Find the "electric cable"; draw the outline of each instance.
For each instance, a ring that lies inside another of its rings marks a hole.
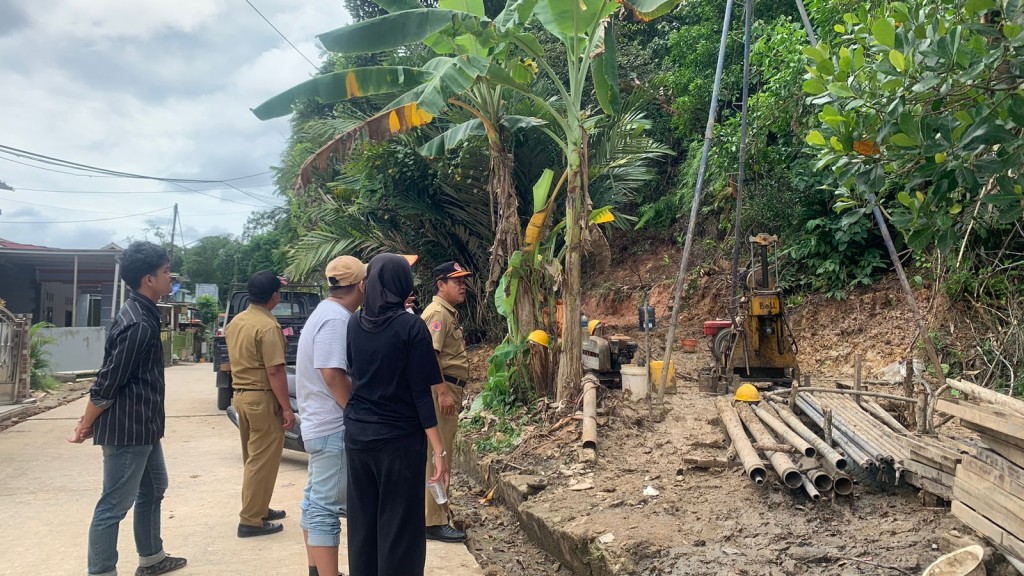
[[[146,215],[171,209],[174,206],[170,206],[136,214],[123,215],[106,218],[101,218],[82,220],[60,221],[3,221],[4,225],[23,224],[32,224],[36,225],[47,224],[89,223],[122,219]]]
[[[267,24],[299,54],[304,59],[315,69],[319,71],[319,67],[314,63],[293,44],[275,25],[254,6],[250,0],[244,0]]]

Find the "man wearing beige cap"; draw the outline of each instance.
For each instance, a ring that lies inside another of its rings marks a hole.
[[[366,266],[353,256],[341,256],[331,261],[326,267],[326,277],[329,284],[329,297],[319,304],[307,320],[299,338],[296,366],[296,389],[303,441],[308,455],[308,480],[301,506],[302,514],[300,523],[304,532],[310,576],[333,576],[338,574],[338,554],[341,526],[340,517],[347,515],[347,473],[344,436],[344,410],[350,397],[352,385],[348,373],[349,363],[346,354],[346,338],[349,319],[364,300]]]

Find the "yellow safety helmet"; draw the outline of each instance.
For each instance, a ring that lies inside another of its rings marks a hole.
[[[543,330],[535,330],[529,334],[527,340],[543,346],[545,347],[549,347],[550,341],[549,335]]]
[[[599,320],[594,320],[588,321],[588,334],[593,336],[597,332],[598,328],[603,327],[603,323]]]
[[[735,400],[745,402],[756,402],[760,401],[760,397],[758,389],[754,386],[750,384],[744,384],[738,388],[735,395]]]

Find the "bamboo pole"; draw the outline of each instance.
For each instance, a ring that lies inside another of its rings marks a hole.
[[[998,393],[992,390],[969,382],[953,379],[948,379],[947,384],[952,388],[968,395],[1011,411],[1018,415],[1024,416],[1024,402]]]
[[[598,382],[597,378],[591,373],[587,373],[583,378],[583,413],[582,434],[581,438],[582,444],[582,448],[587,449],[596,450],[597,446],[597,424],[596,419],[597,395],[596,393]]]
[[[765,467],[758,456],[745,432],[735,409],[726,397],[718,397],[715,402],[721,421],[732,441],[732,446],[735,450],[741,462],[748,477],[758,485],[763,485],[767,475]]]
[[[874,217],[881,233],[892,263],[897,274],[907,302],[912,312],[929,359],[933,365],[939,386],[946,384],[946,379],[939,358],[922,313],[917,303],[901,262],[874,194],[869,192],[868,199]],[[927,386],[922,378],[922,383],[927,390]]]
[[[866,397],[882,398],[897,401],[912,403],[916,403],[917,399],[884,393],[867,391],[861,390],[861,391],[833,388],[805,387],[800,387],[798,390],[801,394],[805,392],[852,395],[858,395]],[[793,389],[789,390],[782,390],[766,394],[772,397],[779,395],[789,394],[793,394]]]
[[[790,458],[781,452],[766,452],[773,467],[785,485],[791,488],[797,488],[801,486],[802,476]],[[754,414],[748,405],[742,403],[735,407],[740,419],[758,443],[768,444],[774,443],[774,439]]]
[[[667,382],[669,366],[673,356],[672,351],[689,262],[706,174],[708,159],[713,138],[726,54],[726,50],[734,0],[726,0],[725,9],[714,82],[707,123],[705,130],[703,147],[685,240],[674,292],[674,301],[666,339],[663,370],[660,382]],[[661,386],[658,396],[658,403],[663,405],[665,386]]]

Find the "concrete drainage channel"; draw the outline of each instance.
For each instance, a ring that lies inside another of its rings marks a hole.
[[[558,517],[550,517],[546,510],[530,501],[530,497],[543,491],[547,485],[545,478],[541,476],[500,472],[500,464],[493,463],[490,458],[481,458],[470,442],[460,441],[456,442],[454,465],[457,471],[470,477],[486,491],[494,488],[494,499],[506,508],[518,522],[519,527],[532,543],[551,556],[567,570],[578,576],[613,576],[633,573],[635,568],[633,559],[605,548],[586,526],[568,524]]]

